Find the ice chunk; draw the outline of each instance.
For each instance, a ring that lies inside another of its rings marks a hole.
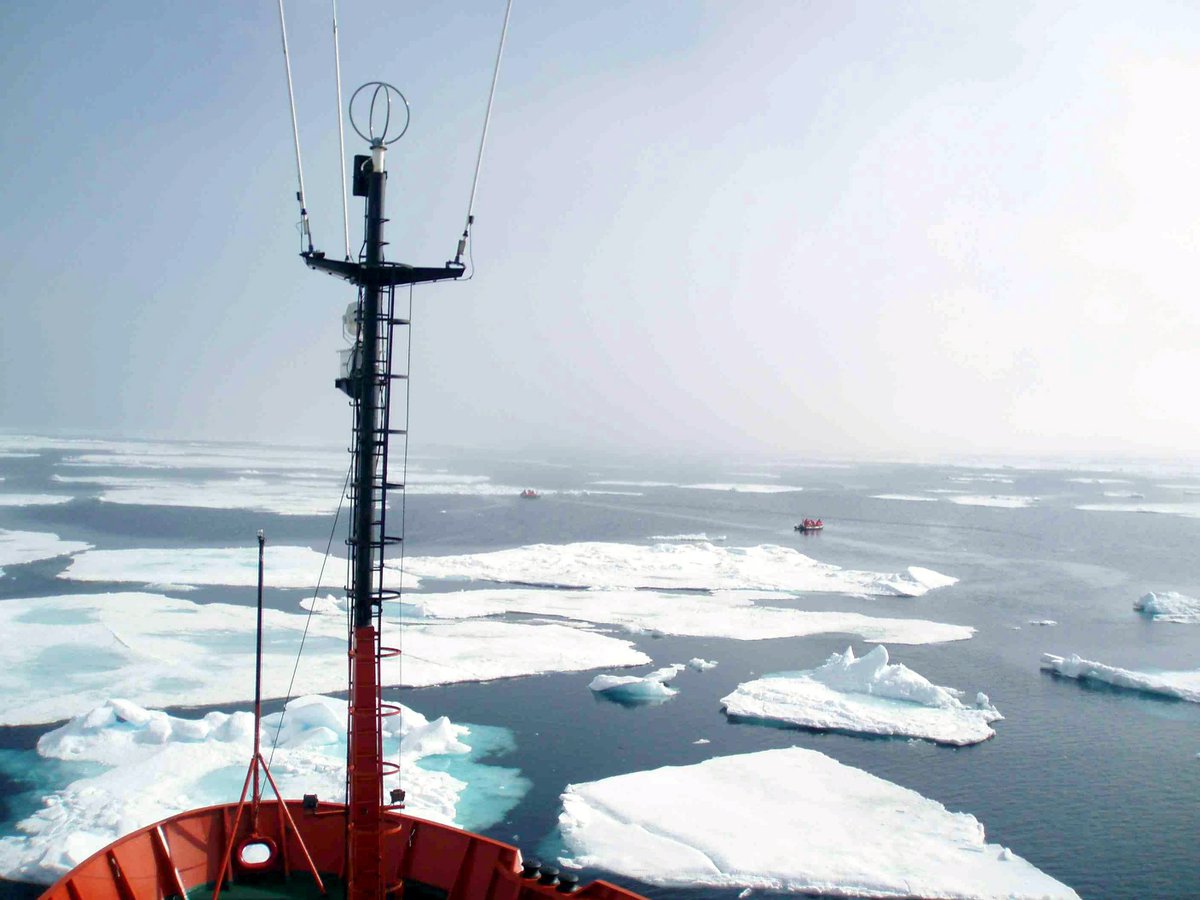
[[[1084,659],[1074,654],[1066,658],[1044,652],[1041,663],[1042,669],[1064,677],[1101,682],[1118,687],[1164,696],[1191,702],[1200,702],[1200,669],[1192,670],[1149,672],[1126,669]]]
[[[0,507],[14,507],[58,505],[70,502],[74,497],[58,494],[33,494],[11,493],[0,493]]]
[[[687,665],[691,668],[698,671],[705,671],[714,668],[719,664],[715,661],[711,661],[696,657],[691,659],[690,659]]]
[[[1058,624],[1057,620],[1047,619],[1042,619],[1040,620],[1030,620],[1026,623],[1032,626],[1051,627],[1057,626]]]
[[[559,822],[569,865],[599,866],[656,885],[684,887],[758,888],[841,896],[971,898],[1077,898],[1072,890],[1000,846],[986,843],[983,825],[970,814],[949,812],[939,803],[810,749],[790,748],[710,759],[700,764],[632,773],[567,787]],[[714,815],[715,797],[727,798]]]
[[[903,573],[888,574],[850,570],[819,562],[791,548],[773,545],[749,547],[719,547],[709,543],[658,543],[650,546],[599,542],[584,542],[561,545],[539,544],[486,553],[435,557],[409,557],[406,568],[421,577],[455,578],[558,587],[619,588],[724,589],[845,592],[893,596],[920,596],[930,589],[955,583],[957,579],[914,566]]]
[[[598,675],[589,683],[589,689],[617,702],[632,703],[661,702],[677,694],[678,690],[667,685],[687,666],[680,664],[674,664],[654,671],[644,676],[616,676],[604,674]]]
[[[962,505],[1008,508],[1029,508],[1038,502],[1039,498],[1035,496],[1007,495],[957,495],[948,497],[951,502]]]
[[[42,808],[16,826],[24,835],[0,839],[0,876],[38,882],[50,881],[122,834],[183,810],[218,803],[236,802],[251,754],[254,721],[250,713],[211,712],[198,719],[181,718],[115,698],[84,713],[39,739],[37,751],[41,757],[98,764],[106,771],[74,782],[46,797]],[[346,702],[321,696],[306,696],[291,701],[284,712],[264,717],[262,738],[267,749],[278,739],[278,748],[273,755],[272,772],[285,798],[313,792],[328,800],[344,800]],[[433,721],[404,706],[399,716],[385,718],[385,754],[402,759],[410,813],[456,825],[458,806],[471,788],[445,771],[426,770],[419,762],[429,756],[463,755],[470,751],[471,731],[443,717]],[[511,791],[498,805],[493,803],[489,826],[521,798],[527,783],[518,777],[509,779]],[[387,776],[385,789],[399,785],[395,776]]]
[[[1185,624],[1200,624],[1200,600],[1172,591],[1165,592],[1148,592],[1134,602],[1134,609],[1157,621]]]
[[[75,541],[64,541],[54,534],[41,532],[17,531],[0,529],[0,577],[4,574],[3,565],[17,565],[80,552],[91,549],[91,544]]]
[[[255,616],[253,607],[214,603],[198,604],[186,599],[142,593],[111,593],[4,600],[0,610],[0,726],[64,720],[117,694],[143,705],[204,705],[246,700],[252,696]],[[419,686],[648,663],[650,659],[625,640],[561,625],[529,625],[486,620],[409,625],[404,633],[404,666],[383,668],[385,685]],[[305,648],[294,691],[312,693],[345,689],[345,622],[342,616],[311,616],[268,609],[264,613],[264,697],[278,697],[286,692],[303,638]]]
[[[919,619],[884,618],[840,611],[808,611],[757,605],[751,592],[717,592],[711,595],[628,590],[568,591],[540,589],[485,589],[451,593],[421,594],[421,610],[428,616],[454,618],[493,616],[508,613],[557,616],[576,621],[619,626],[631,631],[702,637],[726,637],[743,640],[755,640],[829,633],[855,633],[867,641],[906,644],[920,644],[969,639],[974,633],[974,628]]]
[[[891,664],[885,646],[877,646],[861,658],[856,658],[852,649],[832,654],[821,667],[796,673],[771,676],[739,685],[736,691],[722,699],[726,715],[818,729],[877,735],[905,736],[958,746],[977,743],[995,735],[989,723],[1003,718],[982,693],[977,695],[974,707],[960,701],[961,691],[936,685],[902,664]]]

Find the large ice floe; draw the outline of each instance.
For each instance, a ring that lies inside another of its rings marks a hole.
[[[1173,515],[1188,518],[1200,518],[1200,503],[1194,502],[1135,502],[1119,503],[1102,503],[1080,504],[1074,508],[1085,511],[1140,513],[1152,514]]]
[[[65,504],[73,500],[71,496],[56,494],[45,494],[11,493],[0,492],[0,507],[19,507],[57,505]]]
[[[1133,603],[1133,608],[1156,621],[1183,624],[1200,624],[1200,600],[1174,591],[1148,592]]]
[[[1066,658],[1045,652],[1041,661],[1041,668],[1056,675],[1087,681],[1099,682],[1122,688],[1200,704],[1200,670],[1144,671],[1126,669],[1084,659],[1074,654]]]
[[[747,547],[724,547],[705,542],[662,542],[646,546],[603,542],[581,542],[561,545],[539,544],[477,554],[407,558],[405,569],[421,577],[476,580],[553,587],[598,588],[653,588],[707,590],[760,590],[794,592],[840,592],[892,596],[920,596],[932,589],[956,584],[956,578],[914,565],[903,572],[889,574],[845,569],[815,560],[791,548],[774,545]]]
[[[876,735],[912,737],[958,746],[981,742],[995,735],[988,723],[1003,718],[984,694],[977,694],[973,705],[962,702],[962,691],[931,684],[926,678],[901,664],[890,664],[887,648],[879,645],[859,659],[849,646],[844,653],[833,653],[823,665],[811,670],[769,676],[739,685],[736,691],[721,700],[727,716],[810,728]]]
[[[0,839],[0,877],[35,882],[51,881],[121,835],[187,809],[237,801],[252,751],[253,718],[250,713],[211,712],[201,718],[179,718],[123,700],[108,700],[40,738],[36,751],[41,758],[88,764],[91,772],[47,796],[41,809],[18,824],[19,835]],[[327,800],[344,801],[346,702],[321,696],[306,696],[289,702],[285,712],[263,717],[262,740],[268,750],[279,736],[271,771],[284,798],[312,792]],[[410,813],[442,822],[480,827],[491,822],[458,823],[458,807],[467,785],[449,772],[424,769],[419,761],[432,756],[466,756],[471,750],[471,730],[442,717],[432,722],[406,706],[398,716],[384,718],[385,753],[403,765]],[[492,822],[499,819],[521,798],[529,783],[513,770],[498,769],[497,788],[486,800]],[[394,776],[387,777],[384,788],[398,786]]]
[[[148,706],[196,706],[247,700],[253,683],[255,608],[221,603],[200,603],[148,593],[106,593],[4,600],[0,610],[0,726],[60,721],[118,695]],[[384,686],[420,686],[467,681],[481,681],[541,673],[642,665],[651,660],[626,641],[587,630],[557,625],[470,620],[406,625],[403,640],[403,665],[383,666]],[[305,647],[293,692],[318,693],[345,689],[345,618],[267,610],[264,614],[264,697],[279,697],[286,694],[302,639]]]
[[[151,584],[171,583],[199,585],[257,586],[258,551],[256,546],[229,548],[197,548],[90,550],[74,557],[68,567],[59,577],[67,580],[88,582]],[[278,588],[305,588],[315,586],[325,558],[323,554],[306,547],[269,544],[265,554],[265,585]],[[325,567],[327,581],[336,579],[345,566],[344,559],[331,557]],[[404,586],[416,583],[409,579]]]
[[[247,510],[294,516],[305,515],[316,516],[333,514],[339,507],[344,483],[324,478],[283,478],[268,480],[259,477],[213,478],[184,480],[154,477],[101,476],[55,476],[55,480],[65,484],[90,485],[102,488],[97,499],[112,504]]]
[[[17,565],[76,553],[90,549],[91,545],[76,541],[66,541],[51,533],[6,530],[0,528],[0,577],[4,574],[3,565]]]
[[[424,615],[441,618],[460,618],[517,614],[560,617],[567,620],[618,626],[632,632],[755,640],[833,633],[855,634],[870,642],[920,644],[969,639],[974,635],[973,627],[916,619],[869,616],[853,612],[801,610],[759,605],[753,592],[719,591],[711,594],[624,590],[565,590],[509,588],[421,594],[408,600],[419,603]]]
[[[939,803],[810,749],[791,748],[709,759],[699,764],[631,773],[566,788],[559,824],[565,848],[564,864],[602,867],[652,884],[680,887],[758,888],[848,897],[929,898],[1076,898],[1076,893],[1001,845],[986,843],[983,825],[970,814],[950,812]]]
[[[955,495],[948,498],[951,502],[962,505],[1005,508],[1028,508],[1036,504],[1040,499],[1035,496],[1009,495]]]

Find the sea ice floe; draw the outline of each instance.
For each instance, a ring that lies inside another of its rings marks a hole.
[[[0,493],[0,507],[17,507],[59,505],[70,502],[74,497],[58,494]]]
[[[1042,669],[1064,677],[1101,682],[1119,687],[1191,702],[1200,702],[1200,670],[1154,671],[1138,671],[1111,666],[1082,658],[1074,654],[1066,658],[1044,652],[1041,663]]]
[[[406,570],[420,577],[479,580],[539,586],[617,589],[626,588],[654,588],[708,590],[750,590],[836,592],[892,596],[920,596],[932,589],[952,585],[958,579],[913,565],[904,572],[890,574],[850,570],[816,561],[792,548],[773,545],[746,547],[719,547],[710,543],[663,542],[647,546],[619,543],[583,542],[567,544],[538,544],[478,554],[407,558]]]
[[[951,502],[962,505],[1007,508],[1027,508],[1036,504],[1040,499],[1035,496],[1007,495],[957,495],[948,497]]]
[[[698,657],[694,657],[687,662],[688,667],[698,671],[707,671],[718,666],[718,662],[708,660]]]
[[[1131,483],[1129,479],[1104,477],[1075,477],[1066,479],[1068,482],[1082,484],[1104,485],[1115,484],[1127,484]]]
[[[258,546],[227,548],[204,548],[89,550],[74,557],[60,578],[83,582],[150,584],[163,583],[199,585],[257,586]],[[267,544],[264,560],[264,581],[267,586],[279,588],[303,588],[316,586],[325,558],[323,554],[306,547]],[[332,555],[324,565],[325,584],[341,580],[346,560]],[[403,587],[410,590],[418,585],[419,580],[405,572]],[[388,570],[387,587],[396,587],[399,574],[396,570]]]
[[[725,491],[739,493],[757,493],[768,494],[798,492],[803,491],[803,487],[774,484],[739,483],[700,483],[696,484],[682,484],[677,486],[686,489],[717,491]]]
[[[1142,493],[1134,491],[1124,491],[1117,490],[1113,491],[1104,491],[1103,494],[1105,497],[1117,499],[1144,499],[1145,495]]]
[[[4,600],[0,610],[0,726],[60,721],[118,695],[148,706],[195,706],[248,700],[253,687],[255,609],[251,606],[209,603],[145,593],[106,593]],[[421,686],[555,672],[641,665],[651,661],[629,642],[587,630],[563,626],[471,620],[407,625],[402,637],[403,661],[382,667],[384,686]],[[305,649],[293,689],[294,693],[317,693],[345,689],[346,625],[342,616],[312,616],[269,609],[264,611],[263,691],[269,699],[286,694],[302,640]]]
[[[879,645],[859,659],[850,647],[843,653],[833,653],[824,664],[814,669],[771,676],[739,685],[736,691],[721,700],[727,716],[817,729],[876,735],[914,737],[957,746],[978,743],[995,735],[989,723],[1003,718],[983,693],[977,694],[973,705],[962,702],[962,691],[931,684],[927,679],[903,665],[890,663],[887,648]]]
[[[648,539],[657,542],[679,542],[702,543],[717,543],[726,541],[727,537],[723,535],[710,536],[704,532],[700,533],[669,535],[654,535]]]
[[[428,616],[459,619],[474,616],[494,616],[509,613],[559,617],[570,621],[619,626],[633,632],[756,640],[833,633],[855,634],[870,642],[920,644],[969,639],[975,633],[972,627],[915,619],[874,617],[851,612],[800,610],[757,605],[754,592],[679,593],[623,590],[482,589],[461,592],[420,594],[421,611]]]
[[[1003,846],[986,843],[983,825],[971,814],[950,812],[938,802],[812,750],[789,748],[710,759],[698,764],[624,774],[566,788],[559,824],[565,848],[564,865],[596,866],[653,884],[676,887],[758,888],[839,896],[914,898],[1077,898],[1075,893]],[[714,812],[714,797],[725,799]]]
[[[1027,624],[1034,626],[1051,627],[1059,625],[1056,620],[1048,619],[1041,619],[1039,620],[1028,620]]]
[[[1200,518],[1200,502],[1141,502],[1139,503],[1106,503],[1084,504],[1076,505],[1076,509],[1087,511],[1138,513],[1173,515],[1188,518]]]
[[[0,577],[4,574],[3,565],[17,565],[81,552],[90,549],[91,545],[83,542],[62,540],[57,535],[50,533],[6,530],[0,528]]]
[[[211,712],[199,719],[177,717],[124,700],[108,700],[40,738],[36,752],[43,758],[90,763],[104,771],[75,781],[46,797],[42,808],[16,826],[22,835],[0,839],[0,877],[48,883],[121,835],[190,808],[237,801],[252,751],[253,717],[249,712]],[[278,733],[278,749],[273,753],[272,773],[285,799],[312,792],[327,800],[344,801],[346,702],[321,696],[305,696],[289,702],[285,712],[263,717],[263,745],[270,749]],[[404,706],[398,716],[384,718],[385,753],[403,761],[409,813],[456,825],[457,807],[468,785],[446,772],[423,769],[419,762],[428,756],[463,755],[470,751],[470,729],[443,718],[432,721]],[[508,808],[518,802],[528,783],[513,771]],[[507,812],[503,802],[491,811],[497,820]],[[395,776],[387,776],[384,788],[399,786]],[[268,786],[264,796],[275,799]]]
[[[982,482],[987,483],[1010,484],[1014,483],[1014,479],[1004,474],[994,473],[981,473],[972,475],[956,476],[949,476],[948,480],[953,482],[962,483],[969,483]]]
[[[81,453],[63,458],[64,466],[89,468],[104,467],[156,470],[195,469],[227,470],[237,472],[313,472],[330,476],[346,472],[349,457],[344,450],[332,449],[328,450],[261,445],[253,447],[239,447],[183,443],[141,444],[130,442],[92,448],[98,452]],[[78,449],[64,446],[57,449]]]
[[[321,478],[285,478],[271,480],[255,477],[219,478],[181,480],[151,477],[93,476],[55,476],[58,481],[70,484],[90,484],[104,488],[97,498],[103,502],[126,505],[160,506],[217,509],[242,509],[283,515],[308,516],[332,515],[338,509],[344,486],[343,482]]]
[[[938,498],[918,495],[900,494],[884,494],[872,495],[872,499],[891,500],[915,502],[937,502]]]
[[[679,690],[668,685],[686,666],[682,664],[675,664],[653,671],[643,676],[619,676],[604,674],[595,676],[588,686],[590,690],[617,702],[627,704],[645,704],[662,702],[677,694]]]
[[[1148,592],[1133,603],[1133,608],[1156,621],[1184,624],[1200,624],[1200,600],[1174,591]]]

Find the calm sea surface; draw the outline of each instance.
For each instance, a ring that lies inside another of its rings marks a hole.
[[[508,496],[409,496],[408,553],[424,555],[479,552],[541,542],[606,541],[643,544],[655,535],[706,534],[730,547],[783,544],[835,565],[890,573],[917,564],[960,578],[959,584],[916,598],[857,598],[826,593],[796,598],[795,606],[960,623],[977,628],[975,639],[949,644],[890,648],[892,656],[938,684],[985,692],[1004,715],[995,739],[964,749],[726,722],[717,701],[740,683],[769,672],[810,668],[847,646],[870,649],[855,638],[833,636],[759,641],[631,636],[659,666],[699,656],[719,661],[719,668],[681,682],[679,695],[661,706],[629,708],[593,698],[586,686],[595,673],[551,675],[399,692],[404,702],[427,715],[510,729],[516,749],[490,761],[519,769],[533,784],[523,801],[488,834],[520,845],[527,855],[552,854],[559,795],[566,784],[717,756],[790,746],[810,747],[980,818],[989,836],[1089,898],[1200,897],[1200,706],[1051,677],[1038,670],[1040,653],[1071,654],[1129,668],[1193,669],[1200,666],[1200,627],[1148,622],[1132,610],[1134,600],[1149,589],[1200,596],[1200,517],[1075,509],[1084,503],[1200,503],[1200,477],[1135,471],[1114,474],[1128,484],[1071,482],[1096,472],[905,465],[694,464],[660,460],[556,462],[457,456],[415,462],[547,492],[535,503]],[[58,506],[0,507],[0,528],[46,531],[106,548],[252,545],[258,527],[276,544],[305,544],[324,551],[330,518],[101,503],[94,486],[53,482],[52,474],[212,476],[187,470],[130,473],[129,468],[66,469],[61,451],[46,451],[33,458],[0,458],[0,493],[69,493],[73,502]],[[7,568],[0,582],[0,603],[11,598],[120,589],[128,586],[74,584],[54,577],[66,564],[61,559]],[[0,833],[38,802],[30,786],[55,780],[51,768],[0,782]],[[595,481],[797,485],[800,494],[594,484]],[[943,491],[1038,497],[1029,509],[957,505]],[[0,754],[28,749],[46,728],[0,728]],[[251,591],[208,587],[188,594],[190,600],[253,603]],[[738,891],[679,891],[640,886],[648,896],[734,897]],[[795,534],[791,524],[806,515],[825,517],[825,533]],[[713,819],[738,801],[736,784],[710,800]],[[268,602],[294,611],[296,592],[279,591]],[[879,493],[929,496],[934,502],[873,499]],[[1105,491],[1140,492],[1145,500],[1106,498]],[[633,492],[639,496],[564,493],[589,489]],[[1012,481],[960,481],[987,472]]]

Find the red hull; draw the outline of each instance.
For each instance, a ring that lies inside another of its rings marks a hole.
[[[189,811],[123,837],[83,862],[48,889],[39,900],[166,900],[216,883],[238,804],[230,804]],[[530,900],[565,894],[554,884],[540,884],[537,877],[523,878],[520,852],[514,847],[464,831],[392,811],[384,811],[381,861],[390,896],[403,897],[405,884],[420,896],[444,896],[449,900]],[[270,839],[278,849],[264,866],[248,866],[233,858],[233,881],[286,879],[311,891],[313,882],[300,842],[287,827],[279,802],[261,802],[257,834]],[[340,804],[320,803],[316,809],[304,810],[301,800],[286,803],[318,872],[345,880],[346,807]],[[641,896],[601,880],[574,891],[575,896],[592,900],[636,900]],[[244,814],[238,837],[250,834]]]

